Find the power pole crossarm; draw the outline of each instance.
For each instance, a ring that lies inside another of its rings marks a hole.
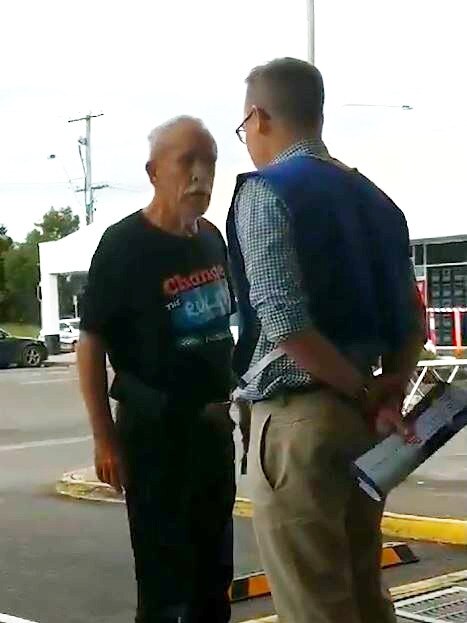
[[[91,118],[95,118],[103,116],[103,113],[101,113],[94,115],[90,114],[84,117],[69,120],[68,123],[72,123],[82,121],[88,120],[86,119]]]
[[[96,184],[91,186],[93,191],[105,189],[110,187],[109,184]],[[84,188],[78,188],[74,191],[77,192],[85,192],[87,191],[86,187],[82,187]]]

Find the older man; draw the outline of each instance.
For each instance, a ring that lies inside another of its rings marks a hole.
[[[256,532],[280,620],[289,623],[395,623],[395,615],[387,593],[381,589],[380,565],[381,547],[380,522],[383,507],[362,494],[350,474],[350,462],[374,443],[374,426],[392,425],[404,435],[408,434],[399,412],[401,397],[422,346],[423,338],[414,280],[410,265],[408,233],[404,217],[392,201],[363,176],[331,158],[321,138],[324,94],[322,77],[316,68],[298,59],[280,59],[253,70],[248,78],[244,120],[236,132],[246,144],[258,172],[240,176],[228,221],[228,236],[243,328],[235,358],[238,374],[245,373],[242,397],[254,401],[249,463]],[[384,374],[380,380],[372,380],[371,367],[382,356]]]
[[[203,217],[211,198],[217,154],[214,138],[199,120],[182,116],[154,130],[150,136],[150,157],[146,169],[156,195],[147,207],[111,227],[103,237],[92,262],[82,316],[79,361],[81,384],[95,439],[95,464],[98,477],[118,490],[125,489],[138,589],[138,623],[226,623],[231,616],[227,591],[233,576],[231,518],[234,496],[234,478],[232,425],[226,405],[231,386],[231,352],[233,344],[229,326],[231,298],[227,275],[225,244],[219,231]],[[117,373],[110,394],[118,401],[117,420],[114,425],[107,393],[106,353]]]

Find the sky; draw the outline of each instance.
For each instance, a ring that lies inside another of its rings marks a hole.
[[[3,1],[0,33],[0,220],[16,240],[22,240],[48,208],[70,206],[83,217],[83,194],[73,190],[83,184],[77,139],[84,134],[84,124],[67,122],[89,112],[105,114],[92,122],[93,183],[107,183],[110,188],[96,192],[96,221],[108,224],[148,204],[152,193],[144,169],[147,156],[147,135],[154,126],[177,114],[190,114],[202,117],[219,143],[219,160],[215,188],[209,216],[222,230],[237,173],[252,168],[246,150],[234,134],[243,117],[244,78],[253,66],[281,56],[307,57],[306,0],[207,0],[133,1],[107,0],[26,0],[11,2]],[[464,33],[467,11],[464,0],[316,0],[316,64],[322,71],[326,86],[325,139],[332,154],[364,172],[393,197],[406,214],[413,237],[467,234],[467,194],[463,180],[467,139],[467,93],[464,64],[467,57],[467,42]]]

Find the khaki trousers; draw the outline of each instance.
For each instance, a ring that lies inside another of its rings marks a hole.
[[[249,461],[250,490],[254,507],[254,523],[263,564],[270,583],[274,603],[281,623],[395,623],[396,619],[389,594],[382,586],[380,564],[382,542],[380,528],[383,505],[373,501],[359,489],[349,470],[350,461],[370,447],[374,442],[361,414],[352,406],[325,389],[256,403],[253,407]]]

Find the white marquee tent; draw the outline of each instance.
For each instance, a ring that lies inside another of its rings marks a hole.
[[[101,237],[109,223],[95,222],[56,242],[40,243],[41,298],[42,326],[45,335],[55,335],[59,333],[59,317],[58,274],[84,273],[88,271],[92,258]],[[467,209],[461,209],[455,204],[438,211],[435,218],[417,219],[411,229],[412,239],[444,240],[451,237],[458,238],[460,234],[465,234],[467,239]]]
[[[58,285],[58,275],[82,272],[87,272],[93,255],[104,231],[105,227],[98,223],[94,223],[58,241],[39,244],[41,281],[40,285],[42,326],[45,335],[55,335],[59,333],[59,308]]]

